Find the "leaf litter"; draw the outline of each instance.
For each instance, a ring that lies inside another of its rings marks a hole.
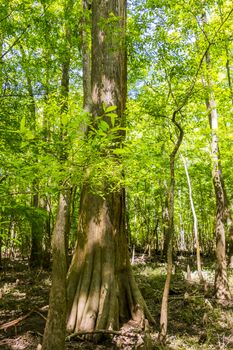
[[[166,273],[166,264],[158,261],[140,262],[133,265],[136,278],[143,295],[152,314],[156,321],[156,325],[149,328],[148,337],[139,330],[135,332],[135,327],[129,325],[121,330],[118,334],[106,334],[98,344],[84,337],[78,337],[66,342],[66,350],[78,349],[83,350],[110,350],[117,349],[132,350],[136,349],[151,350],[218,350],[233,349],[233,301],[219,303],[213,296],[214,271],[211,263],[203,268],[206,284],[199,284],[196,272],[193,267],[191,283],[185,280],[186,261],[177,264],[173,274],[169,297],[169,320],[167,342],[164,346],[157,343],[157,338],[159,330],[160,306]],[[41,270],[36,273],[29,270],[25,261],[17,260],[6,265],[1,275],[0,286],[0,350],[35,350],[41,344],[48,308],[49,289],[51,284],[50,277],[50,272]],[[231,289],[233,293],[233,275],[230,270],[229,280]]]

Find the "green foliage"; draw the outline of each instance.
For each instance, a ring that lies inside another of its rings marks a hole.
[[[209,91],[202,83],[210,73],[219,119],[218,135],[221,154],[221,162],[226,190],[231,204],[233,199],[232,183],[233,179],[231,168],[233,151],[232,146],[232,87],[228,85],[232,80],[232,43],[233,15],[227,17],[231,10],[230,1],[212,2],[214,1],[198,2],[140,0],[130,2],[128,8],[127,46],[128,50],[128,85],[129,97],[123,123],[117,116],[116,106],[103,105],[103,114],[92,123],[89,113],[83,111],[81,39],[81,29],[83,16],[81,2],[69,1],[11,1],[3,0],[0,5],[0,158],[1,234],[7,242],[9,227],[14,220],[21,236],[30,237],[30,221],[44,222],[48,213],[43,210],[32,210],[31,201],[35,182],[41,201],[50,198],[53,218],[56,211],[58,191],[65,185],[78,187],[75,205],[79,199],[79,189],[88,176],[93,189],[103,196],[103,187],[107,182],[110,192],[124,186],[127,190],[127,209],[132,242],[141,245],[149,243],[155,246],[157,233],[160,249],[162,245],[164,226],[163,214],[167,189],[170,179],[169,156],[177,139],[177,129],[172,122],[173,113],[180,108],[176,116],[185,133],[181,151],[187,160],[193,189],[193,196],[198,218],[202,246],[207,250],[212,237],[215,209],[214,195],[212,185],[210,147],[211,137],[205,102]],[[192,249],[193,241],[192,231],[193,227],[186,179],[179,153],[176,159],[175,226],[178,249],[180,230],[184,229],[188,247]],[[70,52],[70,84],[68,96],[61,96],[61,69]],[[203,57],[208,44],[211,57],[211,68],[207,71]],[[119,18],[113,14],[101,22],[102,27],[119,22]],[[208,26],[204,26],[202,22],[204,7],[208,13]],[[68,24],[70,31],[68,41],[64,30]],[[91,131],[86,136],[83,131],[87,128]],[[226,70],[227,61],[231,71]],[[65,161],[60,161],[65,152]]]

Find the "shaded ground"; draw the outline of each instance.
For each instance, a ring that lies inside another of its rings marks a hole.
[[[169,333],[167,346],[162,348],[156,344],[159,323],[161,298],[166,274],[165,264],[154,262],[146,263],[142,260],[138,260],[138,263],[134,265],[135,274],[140,287],[149,308],[156,321],[155,329],[151,329],[152,349],[183,350],[195,350],[204,349],[216,350],[233,349],[233,303],[218,304],[212,295],[212,283],[214,279],[213,265],[204,268],[205,285],[198,284],[196,272],[192,272],[192,283],[187,283],[185,279],[185,261],[181,260],[177,262],[175,272],[173,276],[170,294],[169,309]],[[0,289],[0,350],[35,350],[38,344],[42,342],[42,336],[48,308],[48,296],[51,282],[49,272],[44,271],[32,272],[28,269],[26,261],[5,262],[4,268],[1,272]],[[110,340],[99,345],[80,339],[67,342],[66,349],[92,350],[108,350],[116,348]],[[136,336],[140,341],[140,334],[128,336],[126,334],[120,338],[122,344],[120,349],[132,350],[131,341]],[[230,285],[233,293],[233,278],[231,272],[230,279]]]

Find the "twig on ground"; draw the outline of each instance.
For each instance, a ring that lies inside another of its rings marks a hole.
[[[68,341],[76,337],[79,337],[85,335],[103,334],[110,334],[117,335],[121,335],[122,333],[121,331],[109,330],[95,330],[91,331],[82,331],[74,333],[66,337],[66,341]]]
[[[16,319],[5,323],[1,325],[0,326],[0,330],[4,329],[3,330],[5,331],[9,328],[15,326],[22,321],[29,317],[34,311],[33,309],[32,311],[31,311],[25,315],[20,317]]]
[[[43,311],[43,308],[42,308],[38,310],[36,309],[32,310],[25,315],[21,316],[20,317],[16,319],[5,323],[0,325],[0,330],[2,330],[7,331],[5,330],[11,327],[16,326],[21,322],[26,319],[30,316],[32,315],[30,314],[36,313],[46,321],[46,317],[45,317],[39,312],[41,310]]]
[[[36,313],[42,318],[46,321],[47,321],[47,318],[38,311],[36,310],[33,311]]]

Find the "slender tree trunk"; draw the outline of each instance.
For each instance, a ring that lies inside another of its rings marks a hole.
[[[83,69],[83,107],[85,112],[91,113],[92,102],[91,81],[91,44],[90,39],[91,35],[90,31],[91,21],[91,16],[90,5],[87,0],[83,0],[83,8],[82,31],[82,53],[83,63],[82,61]],[[86,131],[86,126],[84,126],[84,131]]]
[[[180,213],[180,248],[181,254],[185,251],[186,251],[185,233],[184,228],[182,213]]]
[[[233,91],[232,82],[231,73],[230,58],[229,49],[229,45],[226,39],[224,37],[224,42],[226,57],[226,68],[228,83],[229,90],[231,102],[233,105]],[[220,16],[221,22],[223,25],[223,16],[222,12],[221,3],[222,2],[218,1],[218,5]],[[225,32],[223,28],[223,32],[225,36]]]
[[[51,200],[50,196],[48,197],[47,197],[43,200],[43,204],[42,206],[47,213],[47,217],[45,220],[43,231],[44,232],[43,237],[44,238],[43,245],[44,243],[43,256],[42,266],[44,269],[48,269],[51,265],[51,233],[52,229],[51,220],[52,215],[51,206]]]
[[[203,281],[203,278],[201,266],[200,243],[199,245],[198,223],[198,222],[194,204],[192,192],[192,188],[190,178],[186,160],[183,156],[182,154],[181,156],[184,166],[187,179],[188,186],[189,192],[190,205],[191,207],[193,217],[194,233],[196,250],[196,254],[197,268],[198,274],[200,281]]]
[[[41,267],[42,261],[42,239],[43,233],[41,227],[43,226],[39,224],[36,215],[32,216],[31,231],[31,250],[29,264],[31,268],[37,268]],[[22,64],[24,68],[27,82],[27,88],[30,101],[29,107],[30,111],[30,127],[32,132],[36,133],[36,105],[33,90],[32,80],[31,79],[27,64],[26,65],[27,59],[23,46],[19,44],[20,49],[22,58]],[[39,194],[38,190],[39,184],[38,178],[35,177],[32,184],[32,190],[33,194],[31,203],[35,211],[39,208]],[[37,162],[38,155],[38,151],[35,144],[31,147],[33,147],[33,151],[35,158],[35,162]]]
[[[163,292],[162,300],[161,304],[160,323],[160,330],[159,334],[158,339],[160,343],[165,343],[166,341],[168,322],[168,299],[169,293],[172,274],[173,260],[172,255],[173,253],[172,242],[170,242],[168,247],[167,254],[167,274]],[[170,235],[173,235],[172,231]]]
[[[170,221],[169,214],[169,191],[168,186],[166,181],[164,181],[165,195],[165,200],[163,206],[162,212],[163,224],[163,234],[164,238],[163,243],[162,257],[167,258],[167,254],[168,250],[170,236],[169,238],[169,219]]]
[[[52,286],[50,292],[49,311],[44,334],[42,350],[64,350],[65,346],[66,325],[67,303],[67,291],[66,280],[68,260],[67,254],[68,246],[68,237],[70,229],[70,212],[72,193],[69,183],[66,182],[60,186],[64,187],[59,191],[59,199],[57,216],[52,238],[52,254],[53,258],[52,267]],[[69,17],[71,13],[73,4],[73,0],[67,2],[64,11],[64,16],[65,24],[64,28],[65,36],[65,51],[62,58],[61,98],[61,126],[60,135],[61,139],[60,160],[61,165],[65,166],[65,162],[68,160],[67,142],[66,138],[67,134],[66,130],[62,123],[62,115],[68,111],[69,78],[70,62],[70,36]]]
[[[67,327],[69,332],[80,331],[91,331],[101,329],[118,329],[121,324],[131,319],[138,325],[143,324],[145,316],[152,320],[139,290],[134,280],[128,254],[127,239],[125,232],[125,189],[118,189],[111,193],[107,179],[103,185],[102,196],[98,195],[93,187],[91,189],[88,178],[82,187],[78,227],[78,241],[68,274],[68,322]],[[111,120],[104,114],[103,103],[107,106],[116,106],[117,124],[123,127],[126,92],[126,68],[125,45],[125,29],[126,7],[125,0],[110,1],[98,0],[93,0],[92,5],[92,114],[94,125],[98,124],[98,116],[112,127]],[[123,132],[116,138],[116,145],[120,142]],[[116,162],[120,161],[116,157]]]
[[[225,217],[228,231],[227,240],[228,247],[229,265],[230,268],[233,268],[233,225],[232,214],[230,208],[230,204],[228,200],[226,190],[224,184],[225,183],[222,183],[224,192],[225,200]],[[224,39],[224,43],[226,56],[226,68],[228,84],[230,97],[232,105],[233,105],[233,88],[232,83],[231,68],[230,61],[229,44],[226,39]],[[219,13],[220,12],[221,23],[223,23],[223,18],[221,4],[218,0]],[[223,32],[225,36],[225,31],[223,31]]]
[[[170,183],[168,191],[168,219],[169,217],[168,225],[168,229],[167,233],[168,237],[167,262],[167,274],[163,292],[161,307],[160,319],[160,323],[159,342],[163,343],[166,341],[168,321],[168,299],[169,293],[172,274],[173,260],[173,247],[174,225],[174,201],[175,179],[175,159],[183,139],[183,130],[179,124],[176,120],[176,116],[177,112],[175,111],[173,114],[172,121],[174,125],[178,130],[179,134],[178,133],[178,138],[176,142],[172,152],[170,155]]]
[[[180,189],[179,191],[179,196],[180,208],[180,212],[179,216],[180,220],[180,243],[179,248],[181,252],[181,254],[185,251],[187,250],[185,239],[185,233],[183,219],[182,211],[183,211],[182,197],[182,193]]]
[[[155,226],[153,232],[153,236],[155,240],[155,252],[158,253],[159,251],[159,237],[158,232],[159,222],[159,218],[157,218],[157,212],[155,212]]]
[[[37,268],[41,267],[42,261],[42,231],[41,226],[37,217],[36,216],[32,218],[31,229],[31,248],[29,264],[31,268]],[[35,210],[40,207],[39,206],[39,200],[38,185],[37,180],[36,180],[34,181],[33,182],[33,189],[34,193],[32,199],[32,206]]]
[[[45,72],[44,77],[43,88],[45,92],[44,96],[43,125],[43,141],[45,144],[45,148],[47,148],[46,143],[50,144],[51,138],[51,125],[50,118],[48,114],[47,107],[49,100],[49,91],[51,83],[51,59],[50,36],[50,25],[48,21],[46,9],[46,3],[44,2],[42,3],[43,9],[43,15],[45,28],[44,33],[44,40],[45,44],[44,49],[42,52],[42,56],[45,63]],[[45,221],[44,228],[43,240],[44,245],[43,256],[42,267],[46,269],[51,266],[51,239],[53,227],[52,218],[52,201],[51,196],[49,193],[42,201],[42,206],[47,213],[47,217]],[[48,186],[50,181],[48,180]]]
[[[70,199],[71,195],[69,190],[64,190],[60,193],[57,216],[52,238],[52,254],[53,258],[52,269],[52,285],[50,293],[49,308],[49,312],[44,333],[42,349],[45,350],[64,350],[65,344],[65,339],[66,331],[65,333],[66,321],[66,275],[67,271],[66,256],[66,239],[67,225],[69,218]]]
[[[216,202],[216,220],[215,225],[216,247],[216,257],[215,288],[215,294],[218,299],[230,299],[231,297],[228,283],[227,268],[226,255],[225,232],[224,222],[225,220],[225,201],[226,199],[224,193],[223,179],[221,170],[220,157],[217,132],[218,130],[218,117],[214,95],[212,88],[211,75],[210,69],[211,69],[210,55],[209,52],[206,54],[207,78],[207,86],[209,91],[210,91],[206,98],[206,105],[209,112],[209,122],[211,130],[211,134],[212,140],[211,145],[212,167],[212,175],[214,188],[215,192]]]

